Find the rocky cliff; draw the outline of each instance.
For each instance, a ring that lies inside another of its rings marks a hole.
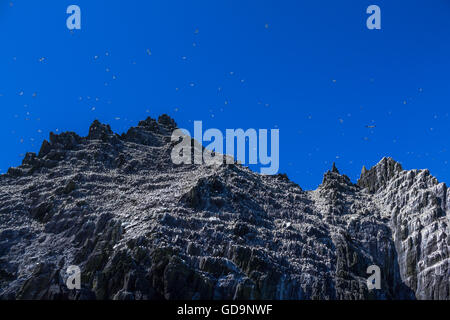
[[[9,169],[7,174],[0,176],[0,299],[445,299],[450,299],[449,276],[449,241],[450,194],[445,184],[439,182],[426,170],[405,171],[394,159],[386,158],[370,170],[364,169],[357,185],[335,167],[324,175],[323,182],[316,191],[304,191],[284,175],[261,176],[238,164],[213,166],[197,165],[174,165],[171,161],[171,134],[177,124],[165,115],[156,120],[149,118],[119,137],[109,126],[94,121],[86,138],[73,133],[51,134],[49,141],[44,141],[38,155],[31,153],[26,155],[21,166]],[[65,284],[70,264],[81,268],[82,290],[68,290]],[[381,268],[381,289],[368,290],[366,270],[372,264]]]

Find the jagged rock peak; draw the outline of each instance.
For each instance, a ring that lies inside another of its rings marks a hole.
[[[51,145],[67,149],[70,149],[81,142],[81,137],[76,134],[77,133],[71,132],[64,132],[60,134],[56,134],[52,132],[50,132],[50,137],[49,135]]]
[[[367,171],[366,167],[365,166],[364,164],[361,172],[361,176],[365,175]]]
[[[41,158],[43,157],[50,152],[51,148],[51,147],[50,143],[46,140],[44,140],[41,146],[40,150],[38,154],[38,157]]]
[[[366,169],[364,165],[360,178],[357,183],[359,187],[366,188],[370,193],[374,193],[387,184],[395,175],[403,170],[402,165],[389,157],[384,157],[381,161],[369,170]]]
[[[140,121],[138,125],[139,127],[143,127],[148,128],[152,130],[157,130],[158,126],[158,124],[156,120],[150,117],[148,117],[144,120]]]
[[[68,150],[73,148],[78,144],[82,143],[83,139],[78,135],[74,132],[64,132],[60,134],[56,134],[50,131],[49,137],[49,141],[44,140],[42,144],[39,152],[38,157],[41,158],[48,154],[52,149],[64,149]],[[24,160],[25,162],[29,162],[25,159]]]
[[[335,162],[333,162],[332,169],[331,171],[335,173],[339,174],[339,171],[336,166]]]
[[[90,140],[98,139],[99,140],[103,140],[106,136],[114,134],[113,133],[110,126],[110,125],[100,123],[98,120],[94,120],[94,121],[90,127],[88,137],[86,137]]]
[[[347,175],[343,174],[341,175],[334,162],[333,163],[331,170],[330,170],[324,174],[323,180],[321,186],[322,189],[329,189],[341,191],[345,191],[351,189],[353,185],[350,179]]]
[[[158,121],[158,123],[163,125],[167,127],[168,129],[172,129],[172,130],[177,128],[177,125],[175,121],[171,117],[166,114],[162,114],[164,115],[159,116]]]

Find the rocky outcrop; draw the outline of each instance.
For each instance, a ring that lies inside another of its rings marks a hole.
[[[380,189],[386,186],[392,178],[394,176],[399,172],[403,171],[402,166],[391,158],[384,158],[375,166],[369,170],[364,167],[363,168],[361,176],[357,183],[359,187],[366,188],[370,193],[374,193]]]
[[[450,273],[449,262],[449,208],[446,201],[447,186],[443,183],[439,183],[427,170],[400,171],[392,180],[388,186],[377,195],[383,209],[383,214],[390,219],[390,224],[397,250],[399,264],[404,283],[416,293],[417,298],[424,299],[449,299],[450,289],[449,279]]]
[[[449,299],[449,244],[450,191],[426,170],[403,170],[400,164],[387,157],[369,170],[364,169],[356,185],[333,165],[316,191],[304,191],[285,175],[261,176],[238,164],[210,166],[196,165],[174,165],[170,159],[172,145],[170,136],[177,124],[164,114],[157,120],[148,118],[120,136],[112,132],[110,126],[94,121],[86,138],[73,133],[51,134],[49,141],[44,141],[39,154],[28,153],[19,167],[10,169],[6,175],[0,176],[0,299],[7,299],[291,299]],[[82,290],[69,290],[66,285],[68,267],[74,265],[81,269]],[[378,265],[381,271],[381,290],[367,288],[367,266]]]

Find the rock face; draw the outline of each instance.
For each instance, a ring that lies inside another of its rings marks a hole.
[[[240,165],[174,165],[169,157],[173,146],[170,137],[176,123],[165,114],[157,120],[147,119],[121,136],[113,133],[109,127],[97,121],[92,124],[87,137],[80,137],[74,133],[51,134],[50,141],[45,141],[38,155],[27,153],[21,166],[0,177],[0,299],[446,299],[450,299],[449,276],[449,242],[450,194],[445,184],[439,182],[426,170],[405,171],[392,159],[386,158],[370,170],[364,170],[356,185],[334,167],[324,175],[323,184],[315,191],[305,191],[288,179],[286,175],[261,176]],[[81,290],[69,290],[66,285],[68,267],[73,265],[81,269]],[[368,290],[367,267],[377,265],[381,271],[381,289]]]

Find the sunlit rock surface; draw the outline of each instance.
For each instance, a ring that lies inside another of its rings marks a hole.
[[[147,119],[121,136],[113,133],[110,127],[97,121],[92,124],[87,137],[79,137],[76,133],[51,134],[37,155],[30,153],[26,155],[21,166],[0,177],[0,299],[443,299],[449,299],[449,240],[450,194],[445,184],[439,182],[426,170],[404,171],[398,162],[386,157],[371,170],[364,169],[356,185],[335,167],[324,175],[323,182],[316,191],[304,191],[284,175],[262,176],[236,164],[211,167],[200,165],[174,165],[169,157],[172,149],[171,134],[177,124],[165,114],[157,120]],[[78,265],[82,273],[82,289],[69,291],[66,286],[67,267]],[[381,290],[368,290],[366,270],[372,264],[381,268]]]

